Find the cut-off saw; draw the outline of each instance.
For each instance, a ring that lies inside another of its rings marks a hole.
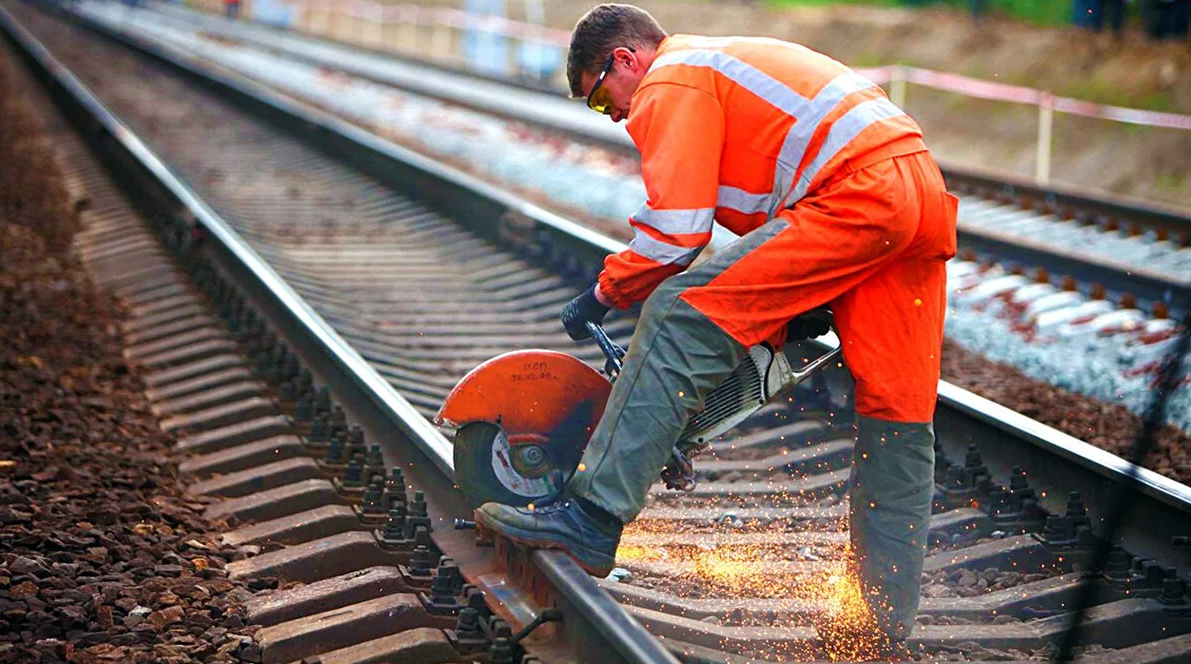
[[[454,462],[456,482],[472,508],[489,501],[518,506],[548,502],[558,498],[580,464],[582,454],[605,409],[612,385],[620,373],[625,352],[597,324],[588,322],[587,328],[607,359],[602,372],[566,353],[534,349],[509,352],[482,363],[463,377],[448,396],[434,420],[439,426],[454,427]],[[692,459],[710,447],[710,442],[821,369],[837,361],[841,350],[837,347],[797,369],[791,366],[784,353],[764,343],[750,348],[746,359],[715,389],[706,396],[702,408],[691,417],[660,476],[667,488],[690,492],[696,485]],[[818,337],[831,327],[830,312],[819,308],[799,318],[815,317],[810,326]]]

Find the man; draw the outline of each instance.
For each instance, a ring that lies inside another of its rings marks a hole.
[[[834,60],[800,46],[775,40],[667,35],[648,13],[630,5],[598,5],[578,22],[572,38],[567,70],[572,93],[626,127],[640,151],[648,201],[628,221],[637,233],[628,250],[608,258],[596,285],[566,306],[561,317],[572,338],[585,338],[584,322],[601,320],[609,308],[645,301],[633,340],[605,411],[562,502],[526,510],[490,503],[476,511],[481,525],[526,545],[566,550],[588,572],[605,576],[612,566],[623,523],[633,521],[690,416],[754,345],[767,341],[780,348],[788,322],[808,310],[830,305],[856,387],[859,437],[852,465],[850,523],[860,580],[882,630],[893,640],[903,639],[913,626],[933,490],[933,429],[945,305],[945,261],[954,256],[956,207],[915,123],[891,103],[880,88]],[[714,220],[743,237],[701,264],[686,269],[709,240]]]

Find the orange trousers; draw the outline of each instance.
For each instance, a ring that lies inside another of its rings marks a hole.
[[[852,172],[845,164],[828,183],[778,216],[790,224],[705,284],[689,288],[680,297],[747,348],[764,340],[783,341],[786,325],[793,317],[826,303],[831,306],[847,364],[856,381],[856,410],[863,416],[899,422],[932,422],[936,402],[946,302],[945,262],[956,254],[957,199],[946,191],[940,170],[928,151],[891,158]]]

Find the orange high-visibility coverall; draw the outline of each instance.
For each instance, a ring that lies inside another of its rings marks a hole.
[[[713,220],[742,236],[780,214],[791,225],[705,285],[690,288],[681,297],[746,347],[766,340],[784,342],[785,326],[793,317],[826,303],[832,306],[846,361],[856,380],[857,412],[864,416],[902,422],[931,422],[936,400],[945,307],[945,261],[955,254],[956,199],[948,193],[916,123],[890,102],[882,89],[831,58],[794,44],[767,39],[673,36],[661,42],[654,62],[632,99],[627,128],[640,151],[648,201],[629,221],[636,233],[627,251],[609,257],[599,278],[601,291],[620,309],[645,299],[664,279],[685,269],[710,240]]]

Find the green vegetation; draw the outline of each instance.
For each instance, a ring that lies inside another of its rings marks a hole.
[[[1178,110],[1174,100],[1169,92],[1159,91],[1143,94],[1121,89],[1120,86],[1112,85],[1099,78],[1071,80],[1060,88],[1052,91],[1056,95],[1076,98],[1102,104],[1120,106],[1155,111],[1174,112]]]
[[[1072,0],[983,0],[986,13],[1006,16],[1036,25],[1051,26],[1070,25],[1072,17]],[[969,0],[768,0],[774,6],[820,6],[832,4],[864,4],[878,6],[899,6],[922,7],[933,5],[949,5],[965,11],[969,8]]]
[[[1071,0],[985,0],[987,11],[991,14],[1004,15],[1037,25],[1053,26],[1070,25],[1072,21],[1073,9],[1073,4]],[[963,7],[968,7],[967,0],[945,0],[950,4]]]
[[[1178,175],[1165,173],[1158,173],[1155,177],[1155,184],[1158,189],[1172,192],[1180,190],[1184,185],[1184,179]]]
[[[913,3],[915,0],[910,0],[910,3],[905,0],[768,0],[769,4],[779,7],[788,6],[824,6],[836,4],[867,5],[890,7]]]
[[[889,64],[888,60],[878,55],[865,53],[850,59],[848,64],[852,67],[859,68],[872,68],[884,66]],[[899,62],[896,64],[910,64],[905,62]]]

